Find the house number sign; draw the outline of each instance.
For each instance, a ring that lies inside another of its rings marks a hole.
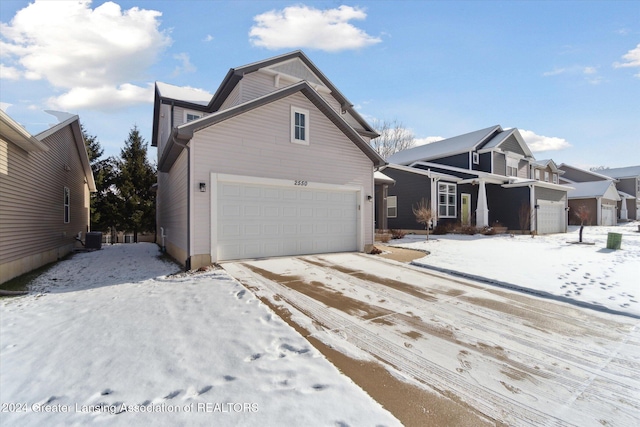
[[[295,180],[294,183],[295,186],[307,186],[309,182],[300,180]]]

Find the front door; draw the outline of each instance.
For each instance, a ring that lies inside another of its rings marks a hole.
[[[463,225],[470,225],[471,217],[471,195],[463,193],[461,196],[461,220]]]

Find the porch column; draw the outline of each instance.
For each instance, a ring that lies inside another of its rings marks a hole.
[[[627,200],[626,198],[622,198],[621,202],[620,217],[621,220],[628,220]]]
[[[487,204],[486,192],[486,188],[484,179],[479,179],[479,185],[477,206],[476,213],[476,226],[480,227],[489,226],[489,220],[488,216],[489,212]]]
[[[596,197],[597,205],[597,209],[596,207],[597,212],[596,219],[596,225],[598,226],[602,225],[602,201],[600,197],[598,197],[597,199]]]

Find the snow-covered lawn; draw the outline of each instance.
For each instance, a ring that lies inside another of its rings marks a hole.
[[[583,305],[640,316],[640,235],[637,231],[639,222],[635,221],[612,227],[584,227],[583,240],[594,245],[571,244],[578,241],[578,227],[571,226],[568,233],[532,237],[520,235],[511,236],[507,234],[490,236],[445,235],[431,236],[428,243],[423,236],[410,235],[401,240],[391,240],[390,245],[429,251],[429,255],[413,262],[414,264],[454,272],[471,277],[479,277],[491,282],[553,296],[561,300],[571,300]],[[622,234],[621,250],[605,249],[609,232]]]
[[[158,258],[157,246],[150,244],[108,245],[100,251],[76,255],[56,265],[35,281],[31,295],[0,300],[0,377],[1,425],[37,426],[52,425],[230,425],[399,425],[398,421],[332,365],[302,337],[237,282],[221,270],[171,276],[179,268]]]

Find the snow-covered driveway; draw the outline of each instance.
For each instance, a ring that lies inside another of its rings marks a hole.
[[[361,254],[334,254],[330,255],[225,263],[224,268],[261,298],[278,308],[312,340],[320,341],[330,350],[338,350],[357,364],[382,364],[397,377],[424,391],[409,396],[416,407],[404,407],[385,394],[384,384],[360,382],[367,391],[408,425],[478,425],[483,423],[517,425],[633,426],[640,417],[640,323],[637,318],[592,310],[549,299],[539,298]],[[339,369],[349,373],[349,362],[337,360]],[[437,397],[450,399],[447,408]],[[368,365],[372,376],[376,375],[373,365]]]
[[[220,269],[203,273],[173,275],[179,268],[158,258],[157,245],[137,244],[106,246],[101,251],[79,254],[57,264],[37,280],[30,295],[0,300],[0,426],[179,426],[376,425],[397,426],[399,422],[332,365],[311,345],[237,282]]]

